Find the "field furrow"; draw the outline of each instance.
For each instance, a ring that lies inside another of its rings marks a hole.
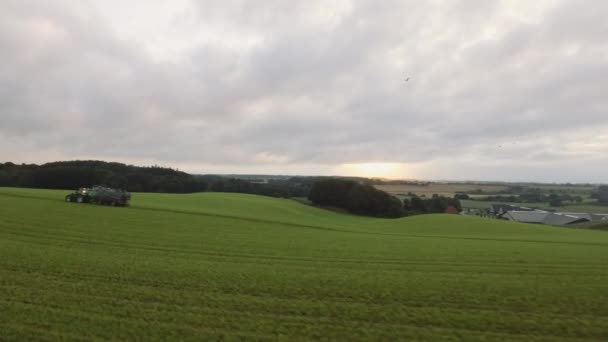
[[[608,339],[608,233],[533,226],[491,220],[435,215],[395,220],[370,219],[327,212],[289,201],[234,194],[160,195],[134,194],[134,207],[119,208],[63,203],[60,191],[0,189],[0,340],[133,340],[215,340],[219,339],[272,340],[445,340],[596,341]]]

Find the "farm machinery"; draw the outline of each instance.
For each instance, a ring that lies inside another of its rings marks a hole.
[[[73,193],[69,194],[65,197],[65,202],[86,203],[93,203],[102,205],[121,206],[126,206],[131,198],[131,194],[128,192],[121,189],[116,189],[99,186],[94,186],[91,188],[80,188]]]

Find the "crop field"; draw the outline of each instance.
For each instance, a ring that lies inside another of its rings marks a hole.
[[[419,196],[423,195],[429,197],[435,194],[451,197],[457,192],[466,193],[472,196],[486,196],[489,194],[495,194],[503,192],[509,189],[509,185],[519,185],[515,183],[501,185],[477,183],[450,183],[432,182],[426,185],[404,184],[397,184],[375,185],[376,188],[395,195],[404,194],[411,192]],[[580,195],[586,198],[596,187],[588,185],[540,184],[535,184],[531,183],[524,186],[540,189],[545,192],[550,191],[555,191],[564,192],[573,195]],[[483,191],[483,194],[478,195],[470,194],[478,191]]]
[[[453,215],[426,215],[392,220],[366,218],[321,210],[294,201],[238,194],[206,193],[188,195],[134,194],[131,207],[111,207],[63,202],[64,191],[0,188],[0,340],[272,340],[421,340],[608,341],[608,232],[557,228]]]

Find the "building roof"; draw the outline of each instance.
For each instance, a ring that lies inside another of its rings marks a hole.
[[[528,223],[533,223],[553,225],[564,225],[591,221],[587,218],[561,213],[555,213],[537,210],[535,211],[508,211],[503,217],[513,221]]]
[[[578,217],[579,218],[583,218],[593,222],[599,221],[608,220],[608,214],[590,213],[577,213],[563,212],[559,212],[556,214],[561,214]]]
[[[594,221],[593,214],[587,213],[574,213],[564,212],[560,212],[555,214],[560,214],[572,216],[580,218],[588,219],[586,220],[590,221]]]
[[[503,215],[509,211],[534,211],[535,209],[525,207],[515,206],[508,204],[491,204],[490,207],[490,211],[495,214],[499,215]]]
[[[513,221],[529,223],[544,223],[545,217],[551,213],[544,211],[523,211],[513,210],[507,212],[503,217]]]
[[[591,221],[587,218],[585,218],[559,213],[552,213],[546,217],[544,222],[545,224],[554,225],[564,225],[584,222],[588,222]]]

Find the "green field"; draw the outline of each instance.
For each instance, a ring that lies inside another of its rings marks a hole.
[[[577,340],[608,341],[608,232],[557,228],[453,215],[427,215],[393,220],[365,218],[317,209],[294,201],[237,194],[209,193],[187,195],[133,194],[132,206],[123,208],[63,203],[64,191],[0,188],[0,340],[60,339],[77,340],[117,339],[122,340],[348,340],[510,340],[531,341]]]

